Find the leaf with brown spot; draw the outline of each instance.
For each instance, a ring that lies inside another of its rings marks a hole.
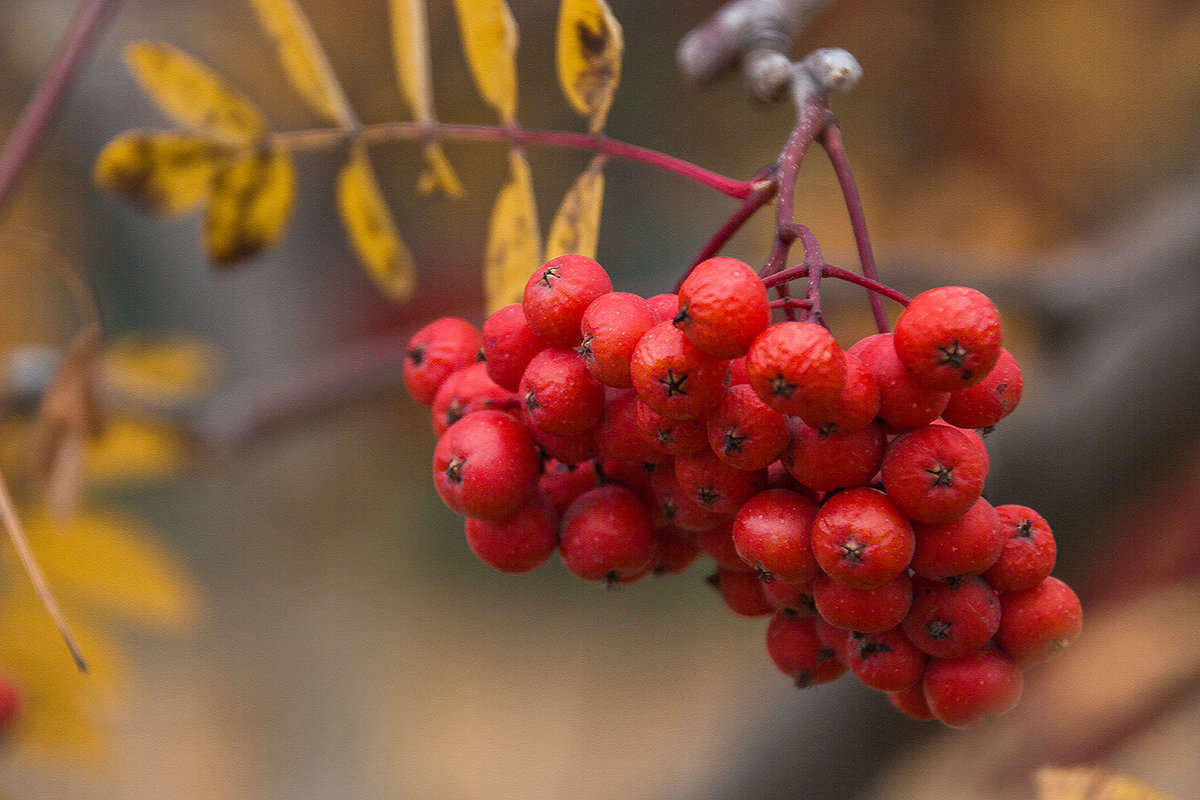
[[[484,283],[487,313],[491,313],[501,307],[521,300],[525,284],[531,274],[540,263],[540,236],[531,174],[528,163],[520,151],[510,151],[510,177],[497,196],[489,222],[484,267]]]
[[[94,169],[94,179],[97,185],[155,213],[165,215],[180,215],[194,208],[204,200],[216,171],[234,152],[229,146],[208,137],[182,133],[136,130],[123,133],[108,143],[97,157]]]
[[[622,27],[603,0],[563,0],[560,6],[557,34],[557,64],[559,80],[567,99],[576,111],[587,118],[590,132],[597,133],[603,129],[620,77],[623,42]]]
[[[598,245],[598,239],[604,188],[603,159],[599,157],[591,162],[588,167],[574,182],[564,197],[554,218],[549,231],[543,260],[547,261],[562,254],[575,253],[595,258]]]
[[[366,151],[362,146],[355,146],[351,152],[351,158],[338,175],[337,202],[345,231],[360,260],[381,290],[388,296],[397,300],[408,300],[415,289],[415,265],[408,247],[400,236],[380,189]]]
[[[205,244],[210,259],[218,266],[225,266],[254,255],[277,242],[285,229],[292,209],[295,179],[290,153],[277,149],[237,158],[216,172],[211,185],[210,200],[205,223]]]

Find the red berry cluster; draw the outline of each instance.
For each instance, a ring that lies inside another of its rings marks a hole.
[[[703,552],[717,564],[711,580],[734,613],[768,617],[767,650],[774,663],[801,687],[830,681],[849,669],[865,684],[882,691],[907,715],[960,727],[1010,709],[1022,693],[1022,670],[1063,650],[1081,630],[1080,604],[1072,590],[1052,576],[1056,545],[1047,523],[1032,509],[1013,505],[993,507],[982,495],[989,459],[980,434],[1016,408],[1022,390],[1021,370],[1001,344],[1001,320],[992,302],[972,288],[945,286],[919,295],[900,313],[894,332],[870,336],[844,351],[821,323],[772,320],[767,288],[751,266],[720,256],[696,265],[676,293],[647,298],[614,290],[607,272],[593,259],[569,254],[545,263],[529,279],[521,302],[495,311],[478,330],[464,319],[442,318],[420,330],[410,342],[404,377],[414,398],[431,407],[438,440],[432,472],[437,491],[450,508],[466,517],[466,541],[482,561],[506,573],[530,571],[558,552],[567,569],[583,579],[622,583],[685,569]]]

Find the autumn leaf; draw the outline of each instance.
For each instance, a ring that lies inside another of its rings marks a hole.
[[[222,357],[210,343],[195,337],[176,332],[157,334],[127,334],[109,342],[102,353],[101,368],[106,391],[124,405],[159,407],[170,406],[195,400],[213,389],[224,369]]]
[[[1169,796],[1123,774],[1108,770],[1090,767],[1059,768],[1043,767],[1036,772],[1035,777],[1039,800],[1173,800]]]
[[[532,179],[528,163],[520,151],[510,151],[510,177],[497,196],[489,222],[484,265],[484,284],[487,310],[489,314],[503,306],[520,301],[529,276],[540,263],[540,235]]]
[[[543,260],[547,261],[560,255],[575,253],[595,258],[597,249],[604,187],[602,159],[596,158],[574,182],[564,197],[552,222],[548,236]]]
[[[288,80],[312,109],[334,123],[347,128],[356,127],[355,115],[318,39],[304,13],[294,0],[252,0],[252,5],[263,28],[273,41]]]
[[[351,158],[339,174],[337,188],[337,203],[347,235],[358,256],[383,292],[390,297],[399,300],[407,300],[415,289],[415,268],[411,254],[398,232],[380,189],[365,149],[355,146],[351,151]]]
[[[425,167],[418,179],[417,191],[420,196],[442,195],[449,197],[460,197],[465,193],[462,184],[439,144],[434,141],[425,145],[423,151]]]
[[[83,476],[92,485],[136,484],[168,478],[178,473],[184,466],[191,451],[187,437],[177,427],[127,415],[110,415],[106,422],[104,434],[87,442],[82,454]]]
[[[209,257],[216,265],[223,266],[253,255],[278,241],[289,219],[294,197],[294,173],[290,155],[284,150],[272,150],[242,157],[226,165],[214,175],[205,225],[205,242]]]
[[[589,130],[594,134],[602,130],[619,81],[623,48],[623,39],[621,27],[604,0],[562,0],[558,21],[556,53],[559,80],[568,101],[577,112],[588,118]]]
[[[170,45],[151,42],[138,42],[128,46],[125,51],[126,64],[143,90],[170,119],[187,128],[216,137],[228,143],[245,145],[263,140],[268,130],[260,111],[243,95],[225,84],[212,70],[186,53]]]
[[[230,148],[210,138],[191,134],[151,131],[128,131],[109,142],[98,156],[94,170],[94,181],[102,188],[120,195],[154,213],[169,215],[179,215],[192,209],[204,200],[217,169],[232,154]]]
[[[514,123],[517,105],[516,52],[518,45],[518,28],[508,5],[504,0],[455,0],[455,6],[467,59],[478,88],[488,103],[495,108],[503,123]]]

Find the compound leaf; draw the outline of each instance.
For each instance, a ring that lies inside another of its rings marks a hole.
[[[294,171],[289,152],[277,149],[244,156],[230,162],[217,171],[211,184],[210,201],[205,222],[205,242],[209,258],[217,265],[224,266],[253,255],[277,242],[284,230],[289,219],[294,197]]]
[[[531,174],[527,160],[519,151],[510,151],[510,177],[497,196],[489,222],[484,267],[484,284],[487,310],[489,314],[502,306],[520,301],[529,275],[539,266],[540,236]]]
[[[595,159],[575,181],[564,197],[553,220],[548,234],[544,260],[547,261],[562,254],[577,253],[594,259],[597,249],[604,185],[601,159]]]
[[[468,62],[477,85],[486,101],[495,108],[504,124],[514,123],[517,103],[517,86],[515,57],[518,44],[518,28],[506,0],[455,0],[455,6]]]
[[[365,149],[354,146],[350,159],[340,172],[337,187],[337,203],[347,235],[358,256],[383,292],[390,297],[399,300],[408,300],[415,288],[415,267],[411,253],[400,236],[384,199]]]
[[[267,127],[260,111],[242,94],[226,85],[211,69],[183,51],[166,44],[144,41],[131,44],[124,50],[128,67],[142,89],[170,119],[192,130],[209,134],[230,143],[249,144],[265,138]]]
[[[180,215],[194,208],[204,200],[217,169],[231,154],[230,148],[211,138],[193,134],[136,130],[123,133],[108,143],[97,158],[94,170],[94,180],[100,187],[119,195],[152,212],[163,215]]]
[[[623,48],[622,29],[604,0],[562,0],[558,22],[556,54],[559,80],[569,102],[576,111],[588,118],[590,132],[597,133],[602,130],[619,81]]]
[[[264,30],[273,41],[288,80],[311,108],[329,120],[344,127],[354,127],[355,116],[321,45],[306,16],[295,0],[252,0],[253,7]]]

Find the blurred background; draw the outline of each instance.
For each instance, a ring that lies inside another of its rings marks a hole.
[[[468,188],[463,200],[417,200],[418,151],[401,143],[372,149],[386,196],[420,267],[417,299],[400,307],[381,299],[346,245],[331,196],[340,153],[299,154],[297,205],[284,243],[235,271],[214,272],[205,261],[197,216],[168,220],[149,216],[92,187],[91,165],[103,144],[129,128],[169,127],[124,70],[121,49],[135,39],[166,40],[208,63],[259,104],[277,131],[319,126],[288,86],[246,2],[124,0],[2,216],[0,343],[7,353],[62,352],[80,321],[56,264],[74,265],[94,289],[109,338],[187,336],[164,370],[193,389],[173,425],[121,439],[126,468],[96,471],[80,500],[91,512],[121,514],[112,537],[135,555],[108,564],[105,588],[64,592],[64,602],[98,638],[93,677],[52,683],[79,704],[80,720],[55,726],[54,692],[32,693],[0,749],[0,795],[16,798],[331,798],[663,798],[1033,798],[1031,773],[1042,764],[1089,764],[1119,769],[1178,797],[1200,796],[1200,646],[1200,424],[1200,273],[1200,5],[1163,0],[836,1],[797,41],[796,56],[825,45],[850,49],[865,69],[859,86],[834,101],[885,281],[911,294],[938,283],[969,283],[993,294],[1005,313],[1007,342],[1027,372],[1024,404],[991,435],[993,502],[1030,504],[1049,518],[1061,545],[1058,571],[1085,599],[1085,632],[1070,654],[1027,675],[1026,697],[1013,713],[963,734],[908,721],[851,680],[798,693],[765,657],[764,621],[735,618],[703,582],[710,565],[614,591],[580,583],[554,562],[525,577],[502,576],[476,562],[428,479],[434,439],[426,411],[406,397],[395,372],[311,399],[284,420],[269,414],[308,381],[447,312],[482,320],[481,260],[491,204],[508,166],[503,147],[452,143],[445,148]],[[673,45],[720,4],[610,2],[625,31],[624,71],[607,133],[745,179],[774,160],[792,125],[792,109],[751,102],[735,74],[707,88],[688,87],[676,72]],[[736,203],[644,165],[610,162],[598,257],[621,290],[666,292]],[[384,0],[302,0],[364,122],[408,118],[393,77]],[[75,4],[64,0],[6,0],[0,7],[0,130],[6,135],[50,58]],[[582,129],[556,85],[553,42],[557,3],[511,1],[521,31],[519,120],[527,127]],[[492,122],[465,65],[450,2],[429,3],[437,112],[444,121]],[[853,243],[833,174],[815,150],[802,173],[796,215],[816,232],[831,263],[854,266]],[[543,230],[587,154],[530,151]],[[830,327],[847,346],[868,330],[862,293],[830,287]],[[70,673],[67,655],[35,614],[3,627],[12,641],[38,641]],[[755,264],[764,261],[772,232],[762,214],[725,251]],[[77,549],[53,562],[87,585],[92,555]],[[97,600],[129,595],[125,613],[96,613]],[[19,464],[21,427],[11,427],[5,464]]]

